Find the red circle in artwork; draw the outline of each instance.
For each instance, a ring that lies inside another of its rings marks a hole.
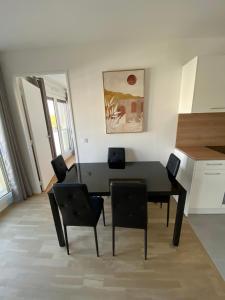
[[[128,76],[127,79],[128,84],[132,85],[136,84],[137,79],[135,75],[132,74]]]

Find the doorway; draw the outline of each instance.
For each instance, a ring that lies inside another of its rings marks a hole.
[[[52,180],[54,173],[51,164],[51,160],[60,154],[67,160],[75,159],[76,144],[74,130],[73,117],[66,74],[51,74],[49,75],[44,75],[19,77],[17,81],[18,83],[23,113],[24,114],[20,116],[25,119],[25,123],[27,128],[27,139],[31,146],[33,161],[35,166],[41,191],[46,191],[47,188]]]

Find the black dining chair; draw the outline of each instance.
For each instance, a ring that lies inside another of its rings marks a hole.
[[[123,148],[114,148],[110,147],[109,149],[108,147],[108,162],[109,168],[120,169],[124,169],[125,167],[125,149]]]
[[[112,214],[112,248],[113,256],[115,256],[115,228],[118,227],[144,229],[144,256],[147,260],[147,224],[148,220],[147,211],[147,193],[146,184],[140,181],[111,181],[111,192]]]
[[[179,170],[180,164],[180,159],[172,153],[171,153],[168,160],[166,167],[168,174],[171,179],[175,179]],[[161,208],[163,203],[167,203],[167,228],[169,225],[170,205],[170,196],[161,196],[159,197],[149,197],[148,200],[150,202],[156,203],[160,203]]]
[[[58,180],[58,182],[62,182],[65,178],[66,177],[66,173],[72,169],[72,168],[76,168],[76,166],[75,164],[71,165],[69,169],[68,168],[62,155],[60,155],[51,161],[51,162],[54,172]]]
[[[64,229],[67,251],[69,256],[69,247],[67,231],[67,226],[85,226],[94,228],[94,232],[96,247],[97,256],[99,256],[98,241],[97,236],[97,232],[96,227],[102,211],[103,215],[103,222],[105,227],[105,216],[104,211],[103,198],[96,196],[89,196],[86,184],[68,184],[58,183],[53,186],[53,189],[56,201],[59,207],[62,217]]]
[[[54,172],[58,180],[58,182],[62,182],[65,179],[67,171],[68,171],[68,169],[63,157],[61,156],[63,155],[61,155],[57,156],[55,159],[54,158],[51,162]]]

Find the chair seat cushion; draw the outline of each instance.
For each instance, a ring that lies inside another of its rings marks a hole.
[[[97,220],[99,219],[103,206],[104,199],[102,197],[96,196],[91,196],[90,199],[90,204],[96,216]]]

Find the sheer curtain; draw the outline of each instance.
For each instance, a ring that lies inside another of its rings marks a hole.
[[[13,122],[13,117],[11,113],[7,97],[2,74],[0,69],[0,148],[5,166],[6,171],[8,176],[10,188],[13,194],[13,200],[18,201],[23,200],[32,195],[32,190],[31,185],[25,171],[23,164],[23,159],[19,147],[18,139]]]

